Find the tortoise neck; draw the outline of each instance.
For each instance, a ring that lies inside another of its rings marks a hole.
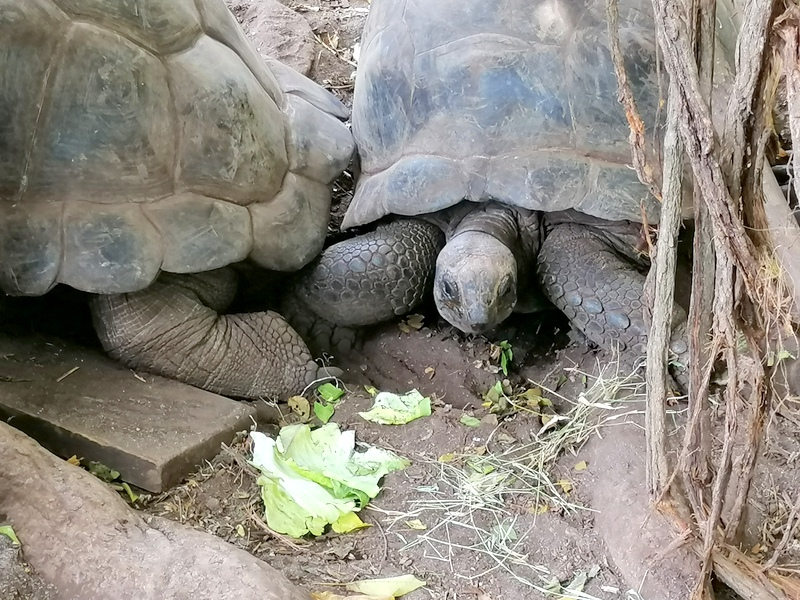
[[[493,203],[481,205],[466,215],[462,219],[454,229],[452,233],[451,239],[468,232],[475,232],[490,235],[509,248],[516,256],[518,252],[520,233],[519,224],[514,210],[504,205]]]

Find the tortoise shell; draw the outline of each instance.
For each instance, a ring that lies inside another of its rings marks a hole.
[[[630,166],[629,128],[623,108],[617,100],[618,86],[609,48],[605,0],[378,0],[373,0],[365,27],[356,81],[353,109],[353,131],[362,164],[362,174],[344,222],[344,227],[366,224],[387,215],[424,215],[450,207],[465,199],[478,202],[493,200],[532,210],[555,211],[574,209],[603,219],[641,221],[643,211],[650,222],[658,222],[659,208]],[[657,126],[660,98],[659,82],[653,17],[649,0],[622,0],[619,4],[619,35],[624,61],[648,141],[661,138]]]
[[[333,96],[287,66],[260,58],[221,0],[0,0],[0,286],[9,294],[38,296],[60,282],[96,294],[130,292],[149,286],[161,270],[177,273],[202,272],[249,258],[267,268],[288,271],[300,268],[321,251],[329,218],[330,184],[347,165],[353,150],[352,136],[341,120],[348,112]]]

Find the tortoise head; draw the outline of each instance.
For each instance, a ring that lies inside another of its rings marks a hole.
[[[493,236],[486,233],[469,231],[452,238],[438,255],[434,285],[434,297],[439,312],[449,323],[466,333],[484,333],[496,327],[512,313],[517,301],[517,262],[511,249]]]

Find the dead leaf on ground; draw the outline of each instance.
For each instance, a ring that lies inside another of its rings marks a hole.
[[[301,396],[293,396],[288,399],[288,405],[291,410],[300,417],[303,422],[310,420],[311,410],[309,401],[305,398]]]

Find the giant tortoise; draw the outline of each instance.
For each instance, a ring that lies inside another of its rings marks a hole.
[[[295,272],[321,251],[329,222],[331,183],[346,167],[353,152],[352,136],[344,123],[348,111],[333,96],[287,66],[261,59],[221,0],[0,0],[0,287],[10,295],[41,295],[60,283],[94,294],[91,306],[96,329],[107,352],[128,365],[172,377],[206,389],[239,397],[282,396],[301,390],[319,371],[304,342],[277,313],[222,315],[235,290],[235,276],[227,265],[248,259],[267,269]]]
[[[645,275],[637,264],[643,244],[643,222],[658,224],[660,208],[630,166],[629,126],[617,96],[617,81],[609,49],[605,0],[437,0],[373,0],[365,28],[355,87],[352,123],[362,170],[342,228],[378,223],[378,228],[330,247],[299,283],[310,307],[340,325],[361,325],[410,310],[431,283],[440,315],[463,332],[482,333],[496,326],[516,310],[533,310],[536,285],[589,339],[607,348],[616,343],[630,355],[643,353],[647,330],[641,305]],[[656,127],[660,98],[652,8],[649,0],[624,0],[619,3],[619,36],[628,74],[650,141],[662,135]],[[683,356],[685,311],[676,306],[674,350]]]

